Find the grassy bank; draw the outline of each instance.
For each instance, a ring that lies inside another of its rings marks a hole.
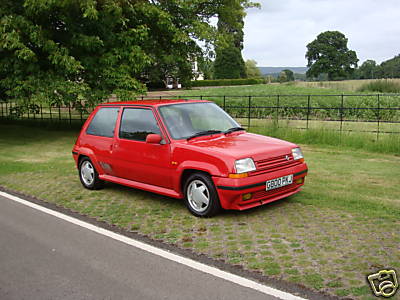
[[[310,172],[302,192],[290,198],[252,210],[241,212],[227,211],[211,219],[199,219],[190,215],[181,201],[108,183],[105,189],[98,191],[87,191],[81,186],[71,155],[71,149],[76,137],[77,131],[45,130],[38,128],[10,125],[0,125],[0,185],[17,190],[135,232],[187,249],[276,278],[305,285],[311,288],[341,296],[347,296],[358,299],[374,299],[365,280],[366,275],[384,267],[393,267],[400,271],[400,254],[398,250],[400,225],[400,204],[398,195],[400,158],[393,155],[377,154],[361,150],[355,151],[329,146],[302,145]]]

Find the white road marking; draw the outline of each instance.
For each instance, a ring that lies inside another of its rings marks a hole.
[[[173,253],[119,234],[113,232],[75,218],[39,205],[4,192],[0,192],[0,196],[4,197],[45,213],[82,227],[97,233],[111,238],[129,245],[159,256],[178,263],[199,271],[210,274],[214,276],[260,292],[269,295],[286,300],[306,300],[306,299],[259,283],[255,281],[224,271],[219,269]]]

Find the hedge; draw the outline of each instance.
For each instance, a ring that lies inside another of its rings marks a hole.
[[[221,86],[242,85],[247,85],[262,84],[266,83],[266,80],[262,78],[248,78],[246,79],[223,79],[207,80],[203,80],[191,81],[191,86],[194,87],[215,86]]]

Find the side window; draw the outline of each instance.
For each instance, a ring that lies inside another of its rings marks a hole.
[[[148,134],[161,134],[160,130],[157,123],[152,111],[149,109],[131,108],[124,109],[121,121],[119,136],[121,138],[141,141],[145,141]]]
[[[118,118],[118,112],[119,108],[110,108],[105,107],[99,109],[89,125],[86,132],[87,134],[106,137],[113,137],[117,118]]]

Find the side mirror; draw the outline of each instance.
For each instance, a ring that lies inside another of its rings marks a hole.
[[[160,135],[156,134],[148,134],[146,138],[146,143],[155,144],[160,144],[161,140],[162,142],[162,137]]]

